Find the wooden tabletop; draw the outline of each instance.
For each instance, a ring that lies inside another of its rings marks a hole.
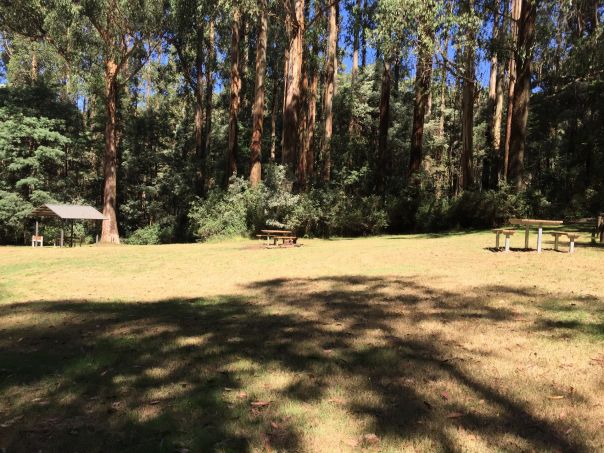
[[[262,233],[271,234],[291,234],[292,232],[293,231],[283,230],[261,230]]]
[[[563,221],[557,220],[551,220],[531,219],[511,219],[510,222],[511,224],[520,225],[546,225],[550,226],[563,224]]]

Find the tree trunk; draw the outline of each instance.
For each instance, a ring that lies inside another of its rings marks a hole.
[[[508,181],[509,161],[513,112],[516,77],[516,66],[515,57],[518,46],[517,42],[518,38],[518,22],[520,18],[522,5],[522,0],[511,0],[510,10],[511,14],[511,46],[514,54],[509,58],[508,71],[508,95],[505,142],[504,147],[503,172],[503,180]]]
[[[289,75],[290,53],[291,42],[293,31],[292,18],[287,14],[285,24],[285,29],[288,42],[284,49],[283,64],[284,62],[283,73],[283,87],[282,110],[282,119],[281,142],[281,146],[282,150],[281,155],[281,162],[284,166],[286,163],[285,157],[283,153],[283,149],[285,142],[285,137],[286,129],[284,121],[283,121],[286,116],[287,97],[289,82]]]
[[[356,5],[354,11],[353,45],[352,61],[351,78],[351,85],[354,87],[358,73],[359,61],[359,44],[360,38],[361,16],[362,0],[356,0]]]
[[[438,135],[442,143],[445,144],[445,132],[446,110],[447,75],[447,67],[443,64],[441,68],[440,79],[440,89],[439,112],[439,118]],[[446,59],[450,41],[449,34],[449,28],[446,27],[443,42],[443,47],[442,51],[443,61]],[[437,162],[440,162],[442,154],[446,145],[442,149],[438,151]]]
[[[38,78],[39,69],[38,64],[37,52],[37,48],[34,43],[34,45],[32,50],[30,76],[32,83],[36,83]]]
[[[105,87],[104,92],[106,109],[105,132],[104,178],[103,214],[106,218],[102,223],[101,242],[108,243],[120,243],[116,213],[117,197],[117,137],[116,133],[117,121],[117,76],[118,66],[114,61],[110,60],[105,63],[104,79]]]
[[[249,43],[248,22],[245,14],[240,16],[241,21],[239,37],[242,41],[240,46],[239,70],[241,83],[240,94],[240,110],[248,111],[250,102],[249,98],[250,94],[250,89],[248,80],[249,64]]]
[[[474,96],[475,84],[474,80],[475,64],[475,54],[473,46],[473,39],[474,41],[473,33],[469,33],[473,36],[469,36],[465,51],[465,67],[463,84],[462,89],[462,150],[461,163],[462,171],[460,185],[461,189],[466,190],[473,184],[472,164],[473,148],[473,130],[474,108]]]
[[[299,115],[301,99],[302,68],[303,60],[304,18],[305,0],[293,0],[293,18],[291,8],[288,15],[289,42],[286,89],[284,106],[283,125],[283,135],[282,158],[284,164],[290,169],[292,168],[297,156],[298,147]]]
[[[367,0],[363,0],[363,5],[362,10],[360,15],[361,19],[361,68],[364,69],[366,65],[366,49],[367,47],[366,30],[364,18],[364,15],[367,10]]]
[[[475,32],[471,25],[466,32],[467,36],[464,52],[464,76],[462,86],[462,137],[461,174],[460,186],[463,191],[470,188],[473,183],[472,163],[473,153],[473,122],[474,118],[475,66],[475,52],[474,48],[475,40]],[[466,0],[467,14],[473,14],[474,10],[474,0]]]
[[[379,108],[378,152],[378,156],[377,186],[377,191],[382,195],[385,191],[385,178],[387,170],[389,166],[388,139],[388,134],[390,122],[390,97],[392,84],[391,67],[390,62],[385,59],[383,64],[383,68]]]
[[[261,150],[263,129],[264,115],[265,82],[266,62],[266,54],[268,23],[266,8],[266,1],[263,0],[260,5],[260,16],[258,22],[258,36],[256,52],[255,81],[255,98],[253,107],[251,155],[250,183],[253,187],[261,181]]]
[[[210,16],[209,23],[209,29],[208,46],[206,67],[205,76],[205,126],[204,130],[205,134],[205,138],[203,145],[202,155],[204,159],[202,166],[205,171],[205,161],[210,152],[212,121],[212,106],[214,83],[213,75],[215,55],[215,31],[214,18]],[[205,191],[205,175],[204,178],[204,186],[203,190]]]
[[[297,181],[297,189],[302,191],[306,188],[307,182],[307,176],[306,172],[307,168],[307,161],[309,149],[307,146],[307,129],[309,114],[308,108],[309,96],[309,89],[307,65],[307,59],[304,60],[302,72],[303,74],[302,78],[301,99],[299,117],[298,139],[299,147],[296,171]]]
[[[501,65],[499,61],[500,39],[501,32],[500,27],[500,0],[495,0],[493,7],[495,9],[494,13],[492,31],[492,42],[494,46],[493,52],[491,58],[488,99],[489,112],[491,116],[488,132],[489,143],[495,156],[499,152],[501,137],[501,120],[503,96],[501,78]]]
[[[511,130],[510,151],[510,159],[509,178],[518,191],[524,187],[524,159],[527,130],[529,103],[531,88],[531,63],[535,33],[536,9],[536,0],[522,0],[521,15],[518,28],[518,51],[516,55],[517,82],[515,88]]]
[[[306,122],[303,135],[302,146],[298,167],[298,182],[301,189],[305,189],[309,178],[312,177],[314,160],[313,155],[313,142],[316,117],[317,96],[319,77],[316,67],[312,66],[309,70],[311,76],[304,79],[310,78],[310,84],[307,80],[305,84],[306,104],[307,109],[304,118]],[[314,45],[310,52],[312,53],[317,49]]]
[[[198,18],[196,28],[196,46],[195,69],[196,74],[195,91],[195,108],[194,129],[195,147],[196,173],[196,182],[195,193],[200,196],[203,195],[205,174],[204,164],[205,158],[204,154],[203,123],[203,106],[204,102],[203,95],[203,70],[204,54],[203,56],[204,39],[203,18]]]
[[[313,147],[314,131],[316,122],[317,102],[317,97],[319,81],[319,72],[314,67],[311,78],[310,89],[308,103],[309,101],[308,112],[308,123],[306,129],[307,133],[306,138],[307,142],[306,147],[309,151],[307,153],[308,157],[306,162],[307,166],[306,173],[310,178],[313,174],[313,168],[314,160],[312,151]]]
[[[422,163],[423,155],[423,136],[426,110],[427,112],[432,70],[432,60],[431,55],[427,50],[420,48],[418,52],[416,67],[415,86],[414,90],[415,92],[410,152],[409,173],[410,177],[419,172]]]
[[[239,51],[241,18],[239,7],[234,7],[231,28],[230,71],[230,76],[231,80],[230,91],[229,124],[227,167],[225,178],[225,185],[228,185],[228,181],[232,175],[236,174],[237,168],[238,120],[238,116],[240,104],[240,99],[241,81],[239,71],[239,67],[240,49]]]
[[[335,89],[335,83],[337,59],[338,24],[337,22],[338,0],[333,0],[330,5],[330,10],[328,26],[328,37],[326,57],[326,65],[324,95],[324,105],[323,109],[324,119],[324,133],[322,151],[322,177],[324,181],[329,181],[331,177],[331,142],[333,130],[333,100]]]
[[[151,44],[147,42],[148,51],[146,69],[144,73],[145,85],[145,100],[144,98],[146,112],[150,112],[153,106],[151,105],[152,87],[152,81],[153,77],[152,64]]]
[[[361,14],[362,0],[356,0],[356,5],[354,9],[353,44],[351,79],[351,94],[352,98],[351,102],[354,103],[356,99],[359,62],[360,27],[361,25]],[[348,128],[350,136],[356,135],[357,126],[356,123],[356,119],[352,111],[351,112]]]
[[[494,128],[495,118],[495,108],[497,96],[497,84],[499,72],[498,69],[498,52],[499,48],[498,44],[499,36],[499,16],[500,0],[494,0],[493,5],[494,10],[493,15],[492,33],[491,40],[492,53],[490,59],[490,71],[488,93],[488,110],[490,115],[491,115],[489,127],[487,134],[488,142],[493,150],[495,149],[494,144],[497,134]]]
[[[270,159],[270,163],[275,162],[276,156],[276,120],[277,116],[278,96],[278,85],[276,80],[273,80],[273,94],[272,98],[271,121],[271,142]]]
[[[491,165],[488,188],[496,187],[500,178],[501,158],[501,131],[503,107],[503,66],[499,56],[499,51],[502,43],[501,39],[504,33],[504,25],[505,21],[500,17],[500,0],[496,0],[493,30],[493,41],[497,47],[492,57],[489,90],[489,99],[491,118],[488,137],[492,153]],[[507,1],[504,0],[504,17],[507,11]]]

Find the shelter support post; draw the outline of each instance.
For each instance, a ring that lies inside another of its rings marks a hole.
[[[525,228],[525,249],[528,250],[529,248],[529,225],[526,225]]]
[[[64,245],[64,225],[62,221],[61,224],[60,241],[60,247],[63,247]]]

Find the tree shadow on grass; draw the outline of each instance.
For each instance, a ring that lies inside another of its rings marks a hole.
[[[305,450],[305,426],[316,422],[301,409],[328,403],[343,408],[350,418],[364,420],[367,431],[394,445],[426,438],[436,450],[456,450],[449,428],[454,427],[475,433],[496,448],[511,448],[500,442],[503,436],[511,435],[538,450],[588,451],[580,436],[569,439],[560,426],[554,425],[471,372],[467,362],[473,359],[448,339],[420,333],[422,323],[452,323],[470,320],[489,326],[511,322],[517,315],[512,308],[491,307],[475,296],[423,286],[410,279],[352,276],[338,276],[313,279],[277,279],[256,282],[245,287],[248,297],[232,296],[138,303],[77,300],[18,303],[0,306],[0,378],[0,447],[13,451],[198,451]],[[425,389],[438,380],[449,382],[494,408],[492,412],[470,410],[463,402],[427,393]],[[365,448],[372,437],[353,440],[353,448]],[[332,396],[335,390],[349,395],[341,400]],[[342,431],[349,427],[344,417]],[[502,287],[486,287],[497,292]]]

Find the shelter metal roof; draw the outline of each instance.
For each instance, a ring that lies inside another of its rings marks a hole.
[[[45,204],[31,211],[30,217],[54,217],[62,219],[98,220],[103,220],[107,219],[103,214],[91,206],[83,205],[69,205],[49,204]]]

